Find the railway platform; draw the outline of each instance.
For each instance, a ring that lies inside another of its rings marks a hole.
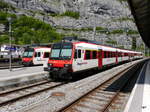
[[[44,79],[47,77],[48,77],[48,73],[44,71],[43,70],[43,66],[35,66],[33,67],[27,67],[17,68],[13,68],[12,71],[9,71],[9,69],[6,69],[0,70],[0,89],[2,89],[2,88],[11,86],[15,85],[15,86],[27,83],[32,82],[39,80]]]
[[[150,99],[149,101],[150,97],[150,59],[143,67],[141,71],[135,86],[134,87],[128,102],[127,104],[124,112],[150,112]]]

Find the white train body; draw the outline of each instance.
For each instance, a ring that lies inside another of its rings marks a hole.
[[[63,77],[63,74],[70,74],[74,73],[91,69],[96,68],[100,69],[106,66],[114,65],[120,63],[127,61],[131,61],[137,59],[142,58],[142,53],[140,52],[133,51],[116,48],[100,45],[95,44],[91,43],[83,42],[65,42],[63,43],[57,43],[52,46],[50,58],[48,62],[49,68],[48,68],[51,75],[53,75],[55,78],[55,75],[59,75],[59,77]]]
[[[32,65],[43,65],[43,63],[49,59],[49,56],[51,48],[43,47],[38,47],[36,48],[29,48],[25,49],[25,53],[24,51],[22,59],[22,64],[27,66]]]

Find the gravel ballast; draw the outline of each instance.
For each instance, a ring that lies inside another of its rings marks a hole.
[[[137,60],[139,61],[136,61],[124,64],[113,68],[103,72],[97,74],[87,78],[71,83],[65,85],[55,89],[44,92],[40,94],[35,95],[26,99],[21,100],[16,102],[16,103],[9,104],[2,107],[0,107],[0,112],[52,112],[60,110],[63,107],[67,105],[80,97],[84,94],[88,92],[102,83],[106,80],[118,73],[122,70],[137,62],[141,61],[142,60]],[[54,93],[61,93],[60,95],[58,94],[55,95]]]

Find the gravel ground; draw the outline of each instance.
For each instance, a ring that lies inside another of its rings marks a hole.
[[[122,65],[100,73],[87,78],[83,79],[82,80],[67,84],[58,88],[56,88],[52,90],[44,92],[40,94],[35,95],[26,99],[25,99],[18,101],[15,103],[10,104],[0,107],[0,112],[52,112],[57,111],[66,105],[73,101],[77,99],[81,96],[97,86],[98,85],[99,85],[107,79],[108,79],[117,73],[126,68],[132,64],[137,62],[139,61],[135,61],[133,62],[127,63]],[[52,95],[56,92],[65,93],[62,95]]]

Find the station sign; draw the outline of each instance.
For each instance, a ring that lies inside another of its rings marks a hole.
[[[12,47],[5,47],[5,51],[6,50],[16,51],[16,48]]]

